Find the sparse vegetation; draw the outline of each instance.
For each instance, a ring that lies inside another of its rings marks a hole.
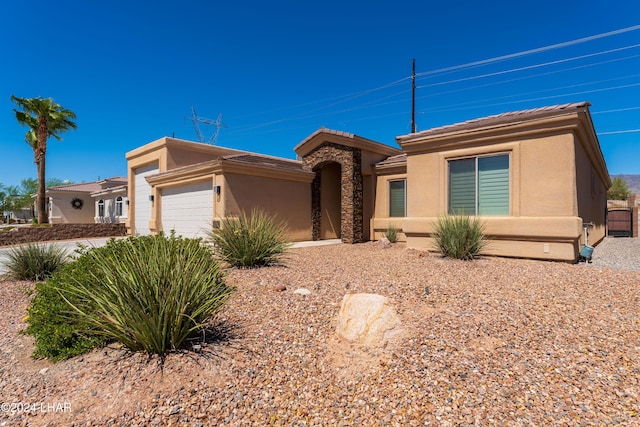
[[[443,216],[439,218],[435,226],[435,232],[433,235],[437,249],[443,256],[463,260],[471,260],[475,258],[480,254],[488,242],[484,235],[484,226],[478,220],[462,215],[455,215],[453,216]]]
[[[221,222],[220,227],[212,229],[209,233],[209,238],[214,244],[214,250],[217,257],[231,265],[237,267],[246,268],[270,265],[281,262],[287,249],[292,245],[284,239],[286,227],[283,222],[278,223],[275,218],[258,209],[254,209],[249,216],[244,211],[237,217],[226,217]]]
[[[394,224],[389,224],[384,234],[385,237],[392,243],[396,243],[398,240],[400,229]]]
[[[48,245],[31,243],[26,245],[13,248],[8,252],[8,260],[5,264],[11,278],[18,280],[33,280],[37,281],[47,279],[66,262],[68,254],[62,247],[52,244]]]
[[[141,236],[109,241],[104,247],[81,250],[79,258],[67,266],[44,285],[38,287],[38,292],[29,310],[29,327],[25,332],[35,336],[38,348],[35,355],[55,359],[66,358],[111,341],[118,341],[131,350],[164,356],[167,352],[179,349],[187,338],[197,335],[230,298],[235,288],[225,285],[223,275],[209,247],[202,245],[200,239],[187,239],[159,234],[155,236]]]

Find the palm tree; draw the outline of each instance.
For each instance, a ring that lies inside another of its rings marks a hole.
[[[45,161],[47,145],[47,139],[52,136],[61,142],[59,134],[68,130],[78,128],[73,121],[76,117],[75,113],[54,102],[52,98],[46,99],[40,97],[34,98],[19,98],[12,95],[11,99],[21,110],[14,109],[18,122],[30,128],[25,137],[25,141],[33,150],[38,173],[38,188],[36,202],[37,206],[39,223],[47,223],[48,219],[46,203],[46,188]]]

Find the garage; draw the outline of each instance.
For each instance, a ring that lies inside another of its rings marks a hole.
[[[171,230],[175,230],[177,234],[186,237],[205,237],[205,230],[210,228],[214,216],[213,195],[213,189],[212,180],[203,182],[168,188],[161,190],[162,204],[162,208],[161,218],[163,231],[168,234]]]
[[[149,222],[151,218],[152,208],[152,203],[149,198],[152,194],[152,188],[146,180],[147,176],[157,174],[159,170],[157,162],[134,169],[134,195],[135,199],[134,206],[134,233],[142,235],[150,234]]]

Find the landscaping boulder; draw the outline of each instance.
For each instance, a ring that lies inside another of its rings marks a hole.
[[[350,342],[365,346],[385,346],[390,340],[400,337],[402,333],[400,320],[394,308],[386,297],[376,294],[348,294],[344,296],[338,317],[337,335]]]
[[[390,248],[392,244],[391,244],[390,240],[386,237],[381,237],[376,243],[376,244],[379,248],[384,249]]]

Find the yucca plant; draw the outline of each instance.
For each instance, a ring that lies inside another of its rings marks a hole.
[[[468,216],[460,215],[454,215],[450,216],[440,216],[435,226],[435,231],[432,236],[435,240],[436,248],[443,256],[463,260],[471,260],[477,257],[488,243],[484,235],[484,225],[476,218],[472,219]]]
[[[384,234],[384,238],[385,237],[392,243],[396,243],[398,240],[400,229],[394,224],[389,224]]]
[[[275,218],[258,209],[253,209],[250,215],[242,211],[238,217],[227,217],[222,220],[219,227],[215,228],[208,232],[208,237],[214,244],[214,251],[219,258],[232,266],[244,268],[264,266],[283,262],[285,251],[292,245],[285,238],[286,226],[284,222],[276,222]]]
[[[9,273],[9,276],[17,280],[43,280],[49,277],[66,262],[68,255],[65,249],[60,246],[53,244],[39,244],[31,243],[26,245],[13,248],[8,251],[8,259],[4,264]]]
[[[74,316],[90,327],[91,332],[110,340],[118,341],[132,351],[142,351],[163,356],[168,352],[179,349],[186,339],[200,332],[229,299],[235,289],[225,284],[222,272],[209,247],[202,244],[199,239],[188,239],[160,234],[155,236],[140,236],[117,240],[113,239],[105,247],[87,251],[85,256],[93,268],[88,274],[59,289],[69,306]]]

